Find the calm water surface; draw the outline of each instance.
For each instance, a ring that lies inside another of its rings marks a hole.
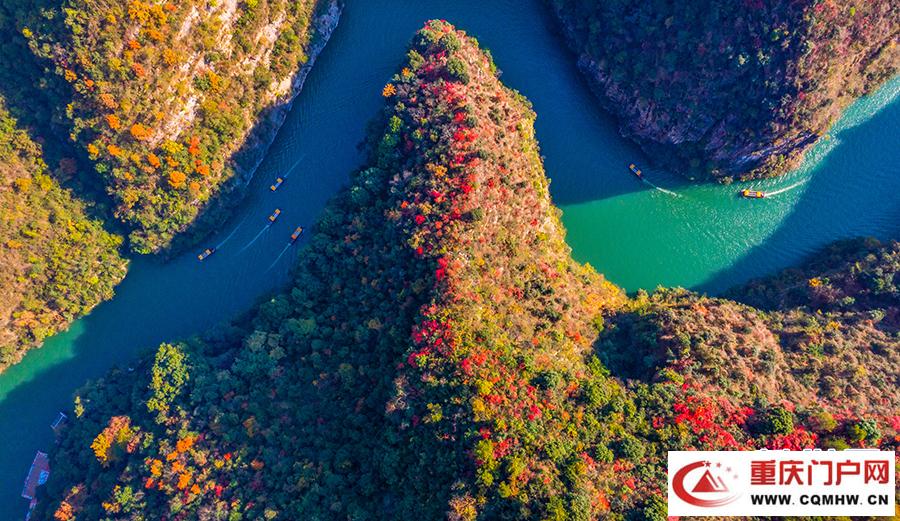
[[[894,102],[900,82],[894,82],[872,99],[858,103],[800,169],[780,179],[740,186],[690,186],[671,173],[653,168],[653,161],[617,134],[614,121],[600,109],[560,37],[547,28],[554,26],[538,0],[488,2],[472,0],[432,1],[348,0],[339,26],[315,66],[239,211],[203,246],[164,266],[138,258],[114,297],[0,376],[0,520],[22,518],[28,504],[18,495],[36,450],[52,446],[50,424],[59,410],[71,410],[72,393],[113,364],[129,365],[139,349],[200,331],[251,306],[255,298],[287,282],[287,272],[304,240],[287,249],[287,240],[297,226],[311,226],[327,199],[348,179],[348,172],[362,161],[355,146],[363,139],[364,124],[381,107],[381,88],[389,80],[412,34],[430,18],[446,19],[477,37],[503,71],[502,82],[528,96],[537,112],[536,130],[555,202],[562,207],[575,259],[589,263],[628,290],[676,284],[712,292],[797,262],[834,239],[862,234],[891,238],[900,234],[900,158],[895,152],[899,143],[900,104]],[[734,195],[739,189],[788,190],[763,200],[741,200]],[[633,161],[643,169],[649,181],[667,192],[637,181],[626,168]],[[197,262],[196,254],[214,244],[221,248],[203,264]],[[271,229],[264,225],[276,207],[283,212]],[[277,176],[288,177],[275,194],[268,188]]]

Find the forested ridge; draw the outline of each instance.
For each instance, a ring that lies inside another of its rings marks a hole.
[[[46,337],[66,327],[74,319],[86,313],[101,301],[112,296],[114,285],[124,277],[126,262],[120,255],[121,236],[108,232],[100,220],[91,216],[85,204],[61,186],[55,178],[72,176],[73,160],[62,161],[56,170],[45,163],[43,150],[7,111],[4,98],[0,94],[0,285],[3,289],[0,299],[0,371],[21,359],[27,349],[38,344]]]
[[[5,1],[0,4],[0,30],[5,35],[0,50],[0,206],[0,274],[4,291],[0,303],[0,370],[20,360],[24,352],[113,295],[113,288],[125,275],[124,251],[168,254],[193,244],[226,217],[230,206],[237,202],[283,119],[289,105],[337,21],[341,6],[334,2],[311,0],[304,2],[181,2],[145,3],[138,0],[75,0],[57,3]]]
[[[386,103],[367,128],[368,160],[351,175],[351,185],[329,201],[293,271],[293,284],[241,319],[220,325],[195,338],[164,344],[133,371],[115,370],[78,392],[71,426],[51,456],[53,472],[34,513],[36,519],[550,519],[665,519],[666,450],[876,446],[892,449],[898,441],[896,274],[898,246],[868,241],[841,244],[817,263],[731,290],[731,301],[668,288],[630,298],[592,269],[572,261],[532,132],[535,115],[526,99],[498,82],[491,57],[470,36],[442,21],[431,21],[416,33],[395,75],[382,91]]]
[[[871,92],[897,73],[900,54],[897,42],[900,25],[900,5],[890,0],[770,0],[720,1],[550,0],[575,51],[580,54],[579,64],[605,105],[618,117],[623,135],[635,139],[653,159],[695,178],[756,177],[776,175],[795,167],[809,146],[822,136],[852,100]]]
[[[139,0],[71,0],[21,22],[18,28],[32,51],[55,77],[43,80],[66,86],[60,89],[69,97],[57,100],[57,120],[94,165],[96,182],[115,202],[114,216],[130,227],[129,248],[138,253],[153,253],[192,244],[223,218],[226,206],[234,203],[283,119],[285,106],[300,89],[294,77],[305,74],[307,61],[318,51],[336,21],[336,4],[322,0],[287,2],[261,0],[213,2],[201,1],[146,3]]]

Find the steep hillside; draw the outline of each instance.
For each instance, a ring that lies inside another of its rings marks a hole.
[[[215,327],[197,339],[165,345],[132,372],[113,371],[78,394],[72,426],[52,456],[53,474],[35,512],[35,519],[451,519],[587,520],[600,518],[664,520],[667,449],[797,447],[818,443],[892,446],[900,420],[896,412],[896,349],[850,346],[852,317],[821,316],[795,306],[790,315],[832,330],[824,335],[843,342],[839,356],[825,350],[818,366],[802,343],[792,344],[793,322],[734,302],[671,289],[630,299],[592,270],[571,260],[533,136],[534,114],[523,97],[499,84],[489,55],[479,50],[476,41],[444,22],[432,21],[416,33],[399,71],[383,89],[386,105],[368,127],[368,161],[351,175],[352,185],[330,201],[296,267],[292,287],[264,302],[244,320]],[[825,394],[829,378],[866,396],[851,404]],[[853,356],[866,370],[840,367]]]
[[[753,177],[777,175],[797,164],[806,149],[820,137],[853,100],[875,89],[897,73],[900,54],[897,42],[900,25],[900,6],[889,0],[769,0],[674,2],[551,0],[573,48],[580,54],[579,64],[605,105],[619,118],[622,133],[636,140],[653,159],[697,178],[732,176]]]
[[[51,61],[51,70],[71,86],[71,99],[57,100],[59,121],[95,164],[97,186],[115,199],[115,216],[131,227],[130,248],[139,253],[157,252],[192,243],[223,219],[223,209],[239,195],[266,151],[313,62],[338,20],[338,3],[316,0],[284,3],[262,0],[213,2],[151,3],[115,0],[71,0],[43,11],[43,17],[26,18],[19,29],[36,55]],[[190,229],[193,235],[175,237]]]
[[[520,96],[498,84],[489,59],[462,33],[435,21],[417,34],[402,69],[384,89],[387,106],[370,127],[370,161],[353,175],[353,186],[330,203],[297,267],[294,288],[262,305],[248,332],[224,325],[197,341],[161,348],[152,370],[113,374],[80,397],[75,425],[54,458],[54,475],[37,515],[90,520],[109,515],[152,518],[276,518],[437,519],[449,511],[458,519],[471,519],[478,510],[506,517],[571,508],[587,513],[592,499],[568,489],[587,487],[583,452],[604,392],[582,361],[604,308],[623,299],[618,290],[570,259],[556,210],[551,206],[532,128],[534,115]],[[558,437],[568,439],[547,456],[540,448]],[[567,399],[594,388],[589,406]]]
[[[27,349],[40,344],[44,337],[67,327],[70,322],[113,294],[113,287],[124,276],[126,262],[119,256],[120,236],[108,233],[97,219],[89,217],[86,205],[61,188],[54,178],[70,176],[74,161],[65,161],[55,170],[44,162],[42,150],[7,112],[4,99],[0,95],[0,289],[0,371],[21,359]]]

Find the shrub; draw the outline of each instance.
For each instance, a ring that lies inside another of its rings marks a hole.
[[[635,463],[637,463],[644,457],[646,449],[641,442],[634,437],[627,434],[623,439],[619,441],[617,449],[621,455]]]
[[[467,66],[465,62],[454,55],[453,57],[449,58],[447,62],[446,68],[451,77],[456,79],[465,84],[469,83],[470,79]]]
[[[461,49],[461,44],[458,38],[455,33],[451,32],[445,34],[439,39],[438,43],[442,49],[446,50],[448,53],[453,54],[457,52]]]
[[[789,434],[794,431],[793,413],[783,407],[778,406],[772,408],[767,412],[764,433],[768,434],[783,435]]]

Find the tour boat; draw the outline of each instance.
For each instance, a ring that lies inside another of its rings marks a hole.
[[[212,248],[207,250],[198,256],[200,262],[204,261],[207,257],[216,252],[216,248],[214,247]]]
[[[281,178],[277,178],[276,183],[270,187],[273,192],[277,190],[281,185],[283,183],[283,179]]]
[[[744,189],[740,193],[743,197],[752,198],[761,198],[765,197],[765,193],[761,191],[748,190]]]
[[[634,164],[630,164],[630,170],[631,170],[633,174],[637,176],[637,178],[643,181],[644,177],[641,171],[642,170],[637,169]]]
[[[275,222],[275,221],[278,217],[280,215],[281,211],[280,209],[276,209],[274,213],[269,217],[269,221],[268,225],[270,225]]]
[[[303,227],[298,227],[292,235],[289,241],[289,244],[293,244],[299,237],[302,233],[303,233],[304,229]]]

